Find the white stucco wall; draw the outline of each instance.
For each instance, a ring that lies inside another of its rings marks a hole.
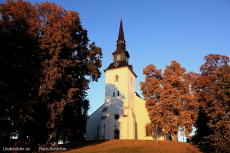
[[[120,67],[122,68],[111,69],[106,71],[105,90],[106,91],[105,96],[105,105],[108,106],[108,114],[109,118],[108,119],[107,117],[105,121],[107,126],[106,131],[108,132],[107,137],[109,139],[114,139],[114,135],[113,131],[118,128],[120,132],[120,139],[134,139],[135,137],[135,121],[132,114],[134,114],[135,107],[134,103],[135,97],[134,95],[135,91],[135,78],[134,74],[130,71],[128,67]],[[114,114],[118,113],[121,117],[117,120],[114,119]],[[117,75],[118,77],[118,81],[115,81],[115,76]],[[115,92],[115,96],[113,96],[113,92]],[[119,90],[119,97],[117,94]],[[132,84],[131,81],[131,77],[132,79]]]
[[[100,125],[101,119],[101,114],[102,116],[101,112],[104,107],[104,104],[100,107],[94,112],[90,115],[87,121],[86,126],[86,140],[90,140],[103,139],[101,136],[101,129]],[[98,130],[98,126],[99,128],[99,133]]]
[[[146,125],[149,123],[151,123],[150,119],[149,119],[147,110],[145,106],[145,101],[139,97],[137,95],[136,97],[135,105],[136,107],[136,114],[137,130],[138,136],[137,134],[137,139],[148,140],[152,140],[155,138],[151,136],[146,136]],[[162,137],[158,137],[158,140],[164,140],[164,139],[163,135]]]

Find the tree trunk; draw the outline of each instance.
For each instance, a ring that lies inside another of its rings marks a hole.
[[[174,142],[178,142],[178,132],[173,132],[172,135],[172,139]]]
[[[55,146],[58,145],[58,142],[60,134],[60,129],[58,127],[57,129],[55,141]]]
[[[65,133],[64,132],[63,143],[64,144],[66,144],[66,138],[67,134]]]
[[[177,134],[174,134],[172,138],[173,138],[173,141],[177,142],[178,141],[178,137]]]

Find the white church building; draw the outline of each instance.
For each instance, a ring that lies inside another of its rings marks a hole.
[[[106,73],[105,82],[105,99],[104,104],[100,107],[88,117],[86,128],[86,140],[118,139],[131,139],[152,140],[158,138],[158,140],[163,140],[166,138],[163,136],[159,136],[160,132],[155,130],[151,130],[150,120],[148,117],[148,113],[145,106],[145,102],[136,92],[136,83],[135,81],[137,76],[133,70],[132,65],[129,65],[129,60],[130,56],[128,51],[126,51],[126,47],[125,42],[122,22],[121,18],[120,24],[116,51],[112,52],[113,58],[112,62],[104,72]]]

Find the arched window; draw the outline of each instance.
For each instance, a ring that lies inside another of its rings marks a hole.
[[[116,83],[118,80],[118,75],[115,75],[114,80]]]
[[[117,61],[121,60],[121,56],[119,55],[117,55]]]
[[[120,130],[115,130],[114,133],[114,139],[119,139],[119,134],[120,136],[119,131]]]
[[[152,126],[150,122],[149,124],[147,124],[145,128],[146,130],[146,136],[152,136]]]

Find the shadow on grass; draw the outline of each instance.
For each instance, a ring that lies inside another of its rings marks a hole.
[[[67,149],[67,151],[71,151],[72,150],[77,149],[88,146],[94,146],[108,141],[110,140],[90,140],[86,141],[78,141],[73,143],[65,144],[58,145],[58,147],[62,147]]]
[[[205,145],[196,145],[192,144],[194,147],[199,148],[201,152],[206,153],[215,153],[215,149],[212,148],[212,147]]]

